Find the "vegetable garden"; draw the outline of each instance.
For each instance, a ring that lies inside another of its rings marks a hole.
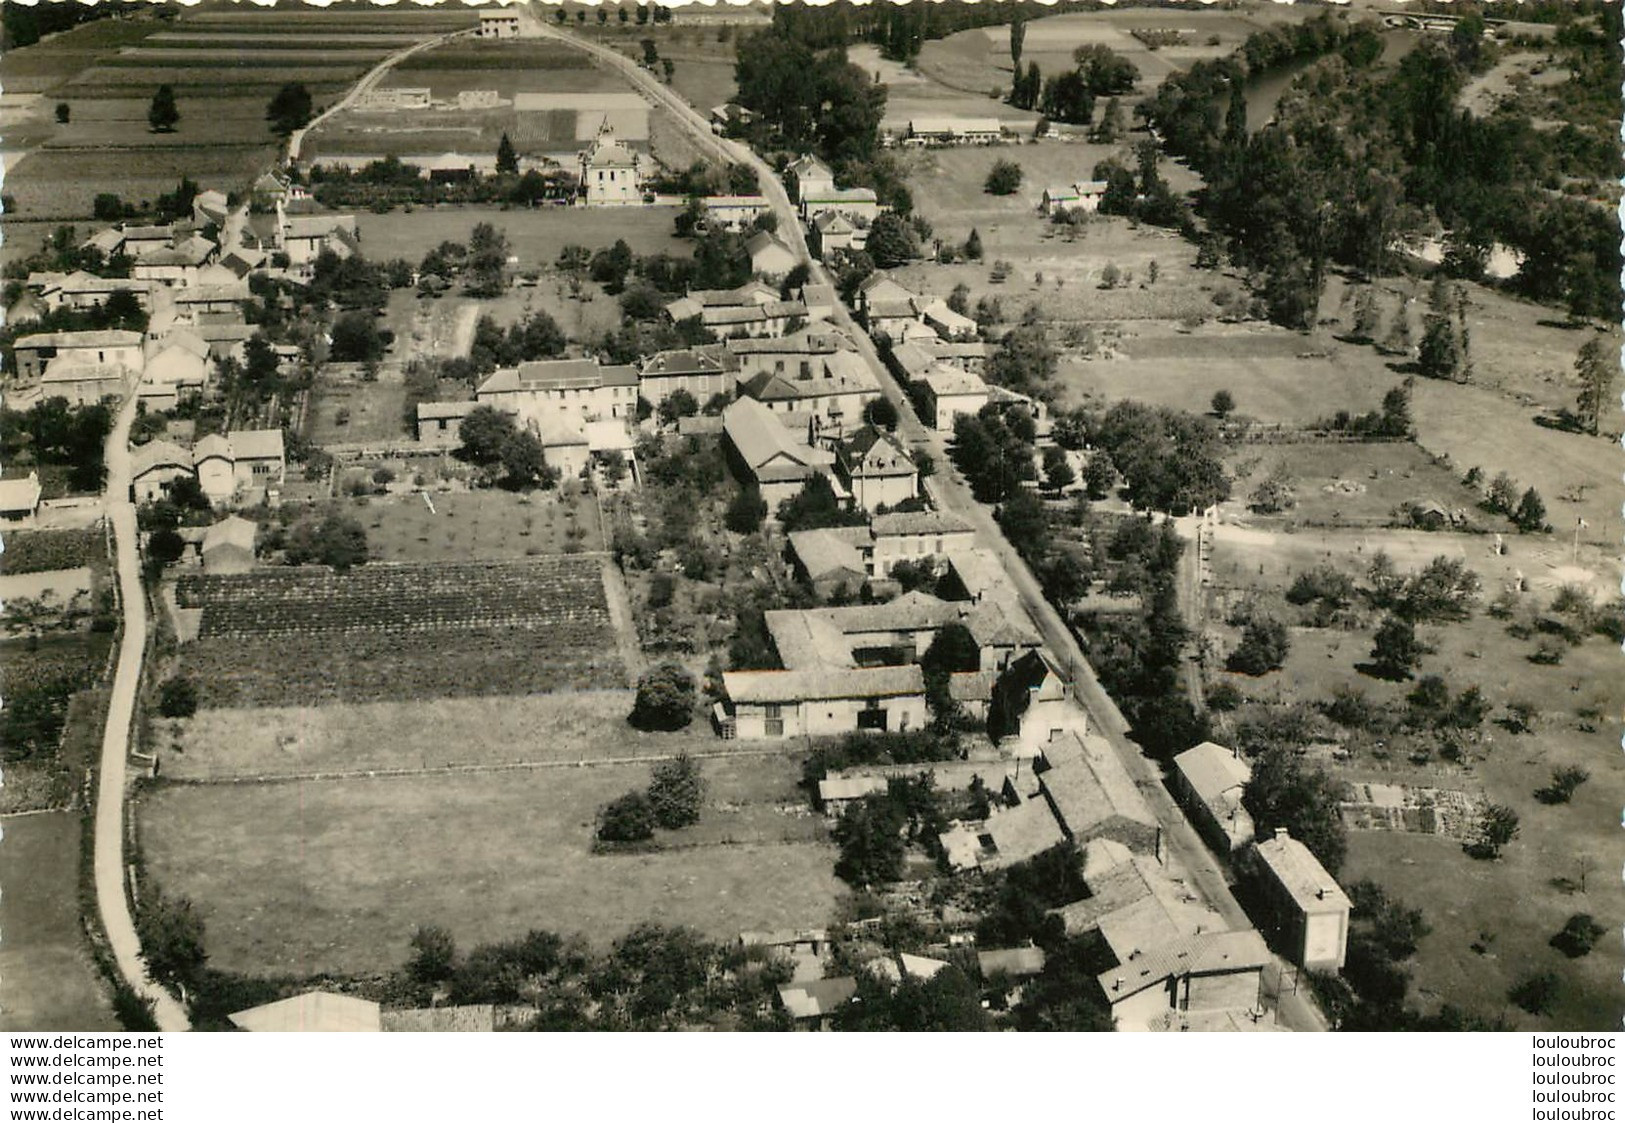
[[[183,664],[202,686],[204,706],[257,706],[497,695],[626,685],[597,557],[559,556],[510,562],[373,566],[342,575],[322,570],[183,577],[177,584],[178,604],[203,611],[199,640],[183,649]]]

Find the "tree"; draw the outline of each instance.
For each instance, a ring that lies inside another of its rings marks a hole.
[[[751,534],[759,530],[767,514],[767,505],[760,492],[754,485],[741,490],[730,503],[726,512],[724,522],[728,530],[741,534]]]
[[[1109,497],[1117,479],[1118,473],[1109,453],[1099,449],[1091,456],[1085,467],[1084,478],[1088,497],[1092,500],[1099,501]]]
[[[1074,49],[1073,58],[1083,83],[1092,95],[1101,96],[1131,93],[1140,76],[1139,70],[1132,62],[1101,44],[1088,44]]]
[[[107,222],[116,222],[122,219],[125,213],[125,207],[120,197],[113,193],[98,193],[93,200],[93,214],[97,220]]]
[[[55,108],[55,118],[58,124],[69,124],[71,116],[71,108],[68,102],[58,102]]]
[[[1091,135],[1091,140],[1098,144],[1114,144],[1120,141],[1127,131],[1126,121],[1122,105],[1117,97],[1111,97],[1107,102],[1100,118]]]
[[[682,418],[695,416],[699,411],[698,403],[692,394],[684,389],[679,389],[664,397],[657,410],[660,421],[669,426],[674,425]]]
[[[500,448],[499,456],[509,483],[515,487],[526,488],[546,481],[549,474],[544,449],[538,437],[526,429],[514,432],[504,439]]]
[[[1545,530],[1546,507],[1535,488],[1531,487],[1524,491],[1511,516],[1513,523],[1521,533],[1531,533]]]
[[[622,796],[608,804],[600,813],[596,835],[600,840],[608,842],[633,842],[644,841],[653,837],[656,823],[653,807],[647,794],[639,790]]]
[[[675,69],[675,63],[671,58],[667,57],[661,59],[662,74],[665,82],[669,85],[673,80]]]
[[[1047,489],[1058,494],[1076,481],[1076,474],[1070,463],[1065,450],[1052,446],[1044,451],[1044,476]]]
[[[1565,804],[1571,800],[1575,791],[1590,778],[1587,769],[1575,766],[1566,766],[1553,770],[1549,783],[1534,793],[1537,799],[1548,805]]]
[[[1617,354],[1610,356],[1601,337],[1594,337],[1583,346],[1577,355],[1575,369],[1580,385],[1577,401],[1577,412],[1580,420],[1593,436],[1598,434],[1604,410],[1613,410],[1615,406],[1614,388],[1618,373],[1619,365]]]
[[[1415,626],[1410,620],[1395,616],[1388,616],[1376,631],[1371,656],[1375,672],[1381,677],[1398,680],[1408,679],[1425,650],[1415,632]]]
[[[1597,942],[1608,930],[1602,925],[1597,923],[1590,914],[1581,913],[1570,916],[1560,931],[1548,943],[1569,958],[1580,958],[1589,954]]]
[[[655,65],[659,58],[656,42],[651,38],[645,38],[640,41],[644,65],[651,68]]]
[[[186,542],[173,527],[164,527],[153,532],[147,542],[147,554],[152,564],[160,568],[166,567],[175,563],[185,554]]]
[[[665,829],[678,829],[698,822],[704,802],[705,784],[698,762],[685,753],[671,760],[658,762],[654,766],[647,794],[657,823]]]
[[[153,976],[163,983],[184,983],[192,981],[202,969],[207,959],[204,921],[187,898],[166,897],[154,887],[149,886],[143,906],[138,910],[136,927],[142,954]]]
[[[1212,413],[1221,420],[1225,419],[1235,410],[1235,401],[1232,393],[1224,388],[1215,392],[1210,403]]]
[[[1230,670],[1253,676],[1262,675],[1283,666],[1290,647],[1289,635],[1285,624],[1269,618],[1251,620],[1245,628],[1241,642],[1231,654],[1228,663]]]
[[[158,87],[149,106],[148,119],[151,130],[157,132],[172,132],[180,119],[180,115],[172,87],[166,83]]]
[[[978,230],[974,227],[965,242],[963,250],[965,258],[969,261],[982,261],[984,254],[983,244]]]
[[[370,553],[365,530],[358,521],[342,514],[331,513],[319,519],[306,519],[296,524],[288,534],[285,549],[286,560],[292,565],[320,564],[329,566],[341,574],[356,566],[364,565],[369,559]]]
[[[696,686],[693,676],[679,664],[667,662],[650,669],[639,680],[634,706],[629,721],[634,727],[647,730],[673,731],[686,727],[692,720],[696,696]]]
[[[286,136],[308,124],[313,115],[313,104],[311,94],[303,84],[295,82],[282,85],[267,106],[266,118],[271,124],[272,131],[279,135]]]
[[[1478,837],[1464,847],[1475,858],[1494,859],[1499,857],[1502,849],[1519,834],[1519,817],[1516,811],[1507,806],[1493,803],[1487,805],[1482,812],[1478,826]]]
[[[343,314],[335,322],[331,331],[330,357],[336,362],[367,362],[381,359],[385,350],[385,343],[378,329],[376,317],[366,311],[356,311]]]
[[[1010,160],[1000,159],[995,162],[984,183],[984,189],[986,193],[1003,196],[1014,194],[1020,188],[1023,178],[1022,166]]]
[[[1508,990],[1508,999],[1529,1014],[1548,1015],[1555,1004],[1561,989],[1561,984],[1556,974],[1548,970],[1525,976]]]
[[[846,510],[841,507],[827,478],[822,475],[809,478],[800,492],[780,504],[777,516],[787,534],[795,531],[867,524],[867,517],[860,511]]]
[[[462,458],[478,465],[494,464],[500,461],[506,441],[517,431],[512,417],[490,406],[479,406],[469,412],[460,427]]]
[[[1020,75],[1026,28],[1026,20],[1024,15],[1017,13],[1012,20],[1009,31],[1009,45],[1014,74]]]
[[[518,155],[508,134],[504,132],[501,136],[496,155],[496,170],[498,174],[516,174],[519,169]]]
[[[1315,855],[1326,869],[1335,875],[1346,853],[1346,836],[1340,810],[1344,794],[1342,782],[1298,753],[1297,747],[1276,745],[1268,748],[1253,761],[1252,776],[1243,790],[1242,803],[1256,823],[1258,837],[1269,837],[1277,827],[1285,827]]]
[[[482,222],[476,225],[471,233],[465,265],[466,291],[473,296],[490,297],[500,295],[504,287],[504,273],[510,250],[505,234],[489,223]]]
[[[1039,105],[1044,116],[1051,120],[1074,124],[1088,124],[1092,117],[1095,98],[1088,88],[1085,80],[1079,72],[1071,71],[1045,80]]]
[[[898,880],[902,873],[906,849],[903,833],[905,826],[901,812],[884,796],[869,796],[847,807],[832,833],[840,851],[835,868],[836,875],[849,884],[858,887]]]
[[[896,431],[900,418],[897,408],[888,398],[881,397],[869,401],[864,407],[862,416],[865,423],[890,432]]]
[[[449,980],[456,968],[456,950],[454,936],[447,930],[437,926],[419,926],[410,941],[412,953],[407,966],[408,975],[419,984],[430,986]]]
[[[198,694],[195,682],[189,678],[182,676],[176,676],[165,681],[160,688],[158,709],[160,714],[167,718],[182,718],[191,717],[198,709]]]
[[[914,232],[906,220],[897,214],[888,212],[880,215],[872,223],[866,251],[877,267],[885,269],[894,268],[907,264],[920,256],[919,244]]]

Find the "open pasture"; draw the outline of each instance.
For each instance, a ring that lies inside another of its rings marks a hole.
[[[574,541],[576,552],[591,552],[605,549],[594,497],[572,490],[568,497],[558,490],[520,494],[498,489],[433,494],[434,511],[430,510],[420,494],[371,498],[356,513],[367,530],[370,547],[378,560],[389,562],[443,562],[477,560],[518,560],[526,557],[566,554]]]
[[[675,207],[612,208],[547,207],[532,209],[450,207],[356,215],[367,257],[378,261],[398,257],[417,262],[431,249],[448,240],[465,244],[475,224],[491,222],[505,233],[522,270],[553,265],[565,245],[581,245],[590,250],[605,248],[624,238],[637,254],[669,253],[688,257],[692,246],[674,236]]]
[[[752,757],[703,763],[709,793],[700,824],[661,839],[672,849],[651,853],[592,853],[593,824],[600,806],[649,780],[644,764],[551,768],[534,771],[224,787],[165,786],[144,797],[140,810],[144,850],[157,883],[196,902],[208,927],[211,964],[252,974],[388,971],[406,960],[410,937],[418,925],[444,925],[464,948],[545,928],[607,942],[643,920],[693,926],[718,939],[733,938],[742,930],[810,927],[826,923],[842,891],[832,874],[833,851],[797,789],[798,766],[791,757]]]
[[[635,693],[627,688],[496,698],[465,698],[338,705],[203,710],[191,719],[171,723],[177,748],[164,755],[165,779],[211,781],[375,771],[616,762],[630,759],[667,757],[682,751],[705,754],[757,747],[741,741],[719,742],[707,724],[699,721],[680,733],[643,732],[627,724]]]
[[[6,1001],[0,1005],[0,1031],[115,1031],[120,1028],[104,995],[99,973],[86,948],[77,909],[81,821],[77,812],[56,813],[4,819],[4,842],[0,846],[0,881],[6,888],[0,900],[0,924],[6,936],[0,943],[0,973],[6,981]]]
[[[1308,442],[1300,444],[1260,444],[1239,446],[1225,465],[1234,482],[1232,495],[1243,504],[1263,481],[1279,474],[1293,487],[1294,505],[1274,518],[1250,514],[1242,516],[1258,526],[1291,525],[1344,525],[1389,526],[1405,519],[1399,509],[1418,501],[1438,502],[1451,512],[1465,511],[1473,525],[1510,532],[1503,519],[1478,511],[1479,493],[1462,485],[1459,474],[1439,465],[1414,443],[1346,443]]]

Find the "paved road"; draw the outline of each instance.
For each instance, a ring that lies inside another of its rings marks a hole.
[[[114,533],[123,621],[123,630],[102,747],[94,833],[94,882],[101,921],[122,978],[138,994],[152,1002],[154,1016],[161,1031],[183,1031],[191,1027],[182,1004],[148,977],[130,910],[125,881],[124,822],[129,736],[147,635],[147,625],[136,543],[137,524],[134,505],[130,501],[130,462],[127,437],[136,412],[137,396],[132,390],[107,441],[105,507]]]
[[[1159,770],[1127,736],[1129,725],[1101,685],[1065,622],[1044,597],[1039,583],[997,525],[987,507],[977,502],[947,456],[946,435],[927,429],[914,414],[904,392],[880,358],[867,333],[857,327],[845,305],[837,301],[835,319],[850,334],[875,375],[885,396],[900,409],[899,432],[911,446],[929,448],[938,467],[932,489],[940,505],[968,520],[976,528],[979,542],[998,556],[1023,604],[1034,618],[1048,646],[1070,670],[1076,697],[1089,716],[1091,727],[1106,737],[1134,778],[1162,826],[1165,845],[1195,882],[1194,887],[1233,928],[1251,927],[1251,922],[1231,893],[1222,870],[1164,787]],[[778,216],[778,229],[809,267],[814,282],[829,283],[825,269],[809,254],[798,213],[773,169],[749,147],[713,135],[707,119],[629,58],[613,50],[549,26],[546,34],[573,44],[620,70],[655,102],[669,109],[702,148],[726,160],[755,167],[762,191]],[[1307,1003],[1289,994],[1283,998],[1282,1018],[1294,1029],[1326,1028]]]
[[[349,107],[363,95],[372,89],[391,69],[410,56],[460,37],[473,35],[476,29],[465,29],[425,40],[388,56],[360,79],[357,83],[340,101],[329,107],[303,127],[290,134],[286,162],[290,164],[299,159],[303,141],[307,133],[335,114]]]

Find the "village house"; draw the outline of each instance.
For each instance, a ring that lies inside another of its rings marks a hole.
[[[710,111],[709,118],[713,133],[720,136],[729,135],[737,129],[747,128],[757,120],[759,115],[746,107],[731,102],[713,107]]]
[[[582,151],[579,158],[579,177],[586,204],[590,206],[612,206],[641,205],[644,200],[642,161],[637,152],[617,140],[612,130],[605,128],[588,148]]]
[[[109,257],[119,253],[134,259],[148,252],[170,246],[178,233],[174,224],[158,225],[140,225],[120,224],[94,234],[83,245],[100,249]]]
[[[480,9],[476,37],[482,40],[497,40],[518,39],[521,34],[521,21],[517,11],[502,7]]]
[[[842,216],[866,229],[883,210],[874,189],[862,187],[840,189],[832,188],[807,193],[801,200],[800,207],[804,222],[812,223],[823,216],[832,214]]]
[[[209,346],[210,356],[217,362],[229,358],[242,362],[246,357],[246,342],[259,333],[259,327],[243,322],[241,310],[231,313],[198,313],[191,316],[190,329]]]
[[[225,435],[215,434],[205,437],[195,445],[192,454],[201,491],[217,506],[238,504],[251,505],[271,500],[285,481],[286,461],[283,434],[280,429],[241,430]]]
[[[796,295],[806,308],[809,319],[813,321],[827,321],[833,319],[838,301],[834,285],[809,283],[803,286]]]
[[[827,978],[782,986],[778,991],[780,1002],[787,1014],[802,1028],[829,1029],[834,1016],[855,998],[857,990],[856,978],[845,977]]]
[[[777,338],[807,321],[807,309],[800,301],[780,299],[777,291],[760,282],[753,282],[739,290],[696,290],[666,306],[665,315],[674,325],[698,316],[702,325],[717,336],[725,338]]]
[[[817,156],[809,154],[798,158],[788,166],[787,173],[794,185],[795,199],[805,215],[805,205],[808,199],[827,196],[835,191],[835,178],[833,173]]]
[[[586,422],[603,419],[636,419],[639,384],[639,374],[632,366],[603,366],[595,359],[560,359],[528,362],[493,372],[476,390],[477,404],[490,405],[517,418],[522,425],[538,428],[544,419],[552,418],[584,432]]]
[[[159,439],[135,448],[131,455],[131,482],[133,501],[138,504],[148,503],[163,497],[169,486],[174,480],[183,476],[190,478],[194,473],[194,461],[190,451],[171,442]]]
[[[31,288],[39,277],[37,291],[45,308],[52,311],[64,307],[81,311],[105,305],[112,295],[119,292],[129,292],[143,309],[151,309],[154,283],[150,281],[121,278],[101,278],[84,271],[76,271],[67,275],[55,276],[30,275],[28,283]]]
[[[381,1008],[379,1003],[338,993],[311,991],[299,995],[230,1014],[228,1020],[240,1030],[259,1032],[379,1032],[381,1028]]]
[[[723,343],[729,361],[742,381],[761,373],[768,372],[793,378],[812,378],[817,364],[825,362],[838,353],[857,354],[856,345],[844,332],[832,326],[820,325],[799,330],[780,337],[725,339]]]
[[[344,259],[359,252],[359,235],[354,214],[295,215],[290,217],[279,210],[279,219],[277,227],[277,247],[287,256],[291,266],[302,269],[311,265],[324,250],[330,250]]]
[[[41,505],[42,489],[37,472],[32,471],[25,477],[0,481],[0,519],[12,524],[30,522],[37,514]]]
[[[754,278],[735,289],[691,289],[683,296],[667,304],[663,310],[666,320],[674,325],[697,317],[703,317],[707,309],[724,308],[750,308],[768,305],[781,300],[778,288]]]
[[[919,496],[917,469],[911,454],[894,435],[885,433],[872,425],[864,425],[851,437],[838,443],[835,448],[835,467],[837,475],[860,509],[871,511],[881,507],[892,507]]]
[[[149,410],[161,411],[175,408],[183,398],[194,396],[206,387],[212,367],[207,343],[190,330],[176,329],[162,339],[148,341],[138,394]]]
[[[871,547],[864,556],[865,569],[872,576],[889,577],[897,564],[904,561],[917,563],[927,558],[945,559],[950,553],[974,546],[975,530],[958,515],[943,511],[931,510],[914,512],[893,512],[875,517],[871,523]]]
[[[729,339],[724,344],[737,365],[740,393],[759,401],[778,414],[816,414],[837,429],[846,424],[856,424],[867,403],[881,397],[880,387],[869,367],[844,335],[828,330],[819,332],[805,331],[779,339]]]
[[[1042,214],[1051,215],[1071,211],[1093,214],[1098,212],[1099,205],[1109,185],[1104,181],[1089,180],[1071,184],[1046,187],[1043,192],[1039,209]]]
[[[580,477],[590,460],[591,443],[586,432],[586,424],[573,424],[555,413],[544,413],[526,422],[542,446],[546,463],[566,478]]]
[[[708,229],[721,229],[737,232],[750,228],[762,215],[771,211],[771,203],[762,195],[724,195],[706,197],[701,202]]]
[[[142,344],[143,338],[141,332],[120,330],[100,330],[96,331],[74,331],[36,334],[19,337],[13,344],[17,373],[23,381],[42,379],[49,364],[66,358],[72,364],[87,367],[122,367],[139,372],[143,362]]]
[[[193,199],[192,210],[192,222],[200,228],[210,226],[223,227],[230,213],[230,203],[227,194],[215,189],[208,189],[199,192]]]
[[[927,406],[927,420],[937,432],[953,432],[958,416],[976,416],[989,400],[988,387],[979,376],[941,362],[932,361],[931,365],[917,381],[923,388]]]
[[[248,572],[254,568],[257,525],[251,521],[235,516],[230,516],[206,529],[202,538],[200,552],[204,571],[209,574],[238,574]]]
[[[722,413],[726,447],[737,477],[758,487],[771,515],[781,503],[799,493],[810,479],[831,473],[833,455],[801,440],[764,405],[750,398],[741,398],[730,404]]]
[[[950,116],[934,116],[910,119],[905,144],[921,146],[953,146],[998,144],[1002,139],[1002,127],[997,119]]]
[[[131,269],[132,278],[172,287],[195,285],[202,269],[218,250],[217,244],[196,233],[177,240],[174,245],[147,250],[135,257]]]
[[[997,671],[1011,663],[1014,650],[1028,651],[1037,647],[1038,637],[1024,621],[1014,620],[998,601],[980,605],[945,601],[918,590],[882,603],[821,608],[767,611],[763,618],[782,666],[791,670],[840,669],[880,665],[903,665],[920,661],[940,631],[953,624],[965,627],[978,649],[982,670]]]
[[[1289,949],[1291,958],[1307,970],[1341,971],[1346,957],[1351,901],[1311,851],[1283,827],[1277,827],[1273,837],[1255,843],[1246,863],[1270,913],[1269,924]]]
[[[994,741],[1015,755],[1027,757],[1041,755],[1045,746],[1057,741],[1069,730],[1086,730],[1086,713],[1074,703],[1069,686],[1049,657],[1033,649],[1013,661],[995,686],[989,709],[988,732]]]
[[[788,537],[788,549],[796,578],[824,600],[842,593],[849,595],[860,589],[869,577],[865,570],[864,553],[870,544],[871,532],[868,527],[835,527],[793,532]]]
[[[809,247],[813,254],[821,260],[827,261],[836,252],[852,250],[862,250],[867,244],[868,231],[866,225],[862,227],[842,213],[835,211],[826,211],[811,222],[808,232]]]
[[[1184,1029],[1244,1029],[1241,1019],[1259,1020],[1263,1005],[1263,969],[1270,961],[1269,949],[1256,931],[1250,930],[1205,932],[1118,956],[1119,965],[1100,974],[1096,980],[1110,1008],[1115,1028],[1121,1032]]]
[[[934,331],[925,326],[921,311],[924,302],[920,296],[883,273],[877,272],[872,274],[859,285],[855,299],[855,308],[871,336],[897,343],[920,337],[934,337]]]
[[[818,804],[829,814],[838,816],[850,805],[872,795],[885,793],[888,788],[888,781],[884,776],[870,775],[830,777],[820,781],[818,785]]]
[[[1043,746],[1043,759],[1048,767],[1038,774],[1039,784],[1066,836],[1080,847],[1096,838],[1114,841],[1136,853],[1161,856],[1161,831],[1156,818],[1132,777],[1107,740],[1086,731],[1081,709],[1077,720]]]
[[[1252,819],[1242,804],[1242,794],[1251,774],[1251,767],[1233,751],[1211,742],[1205,742],[1176,756],[1169,779],[1174,794],[1205,841],[1219,854],[1228,854],[1252,840],[1255,828]]]
[[[792,248],[776,233],[763,230],[758,232],[747,240],[745,248],[750,257],[752,272],[770,280],[781,280],[800,264],[800,259]]]
[[[980,340],[949,341],[938,338],[933,334],[913,333],[909,339],[893,347],[891,357],[905,381],[918,381],[935,365],[940,364],[980,376],[992,351],[992,346]]]
[[[937,299],[924,304],[920,311],[920,319],[942,339],[950,341],[963,341],[975,339],[980,329],[974,320],[950,308],[945,300]]]
[[[719,394],[731,399],[735,384],[734,375],[726,368],[722,358],[706,349],[687,349],[658,352],[647,359],[639,373],[639,394],[656,407],[672,394],[680,390],[687,392],[701,408]]]
[[[462,421],[480,403],[466,400],[450,402],[419,402],[416,408],[417,438],[420,443],[442,448],[458,447],[461,442],[460,428]]]
[[[723,681],[725,700],[719,704],[718,719],[724,738],[765,739],[839,735],[856,731],[888,732],[923,728],[927,723],[923,673],[916,664],[903,666],[802,670],[724,672]]]

